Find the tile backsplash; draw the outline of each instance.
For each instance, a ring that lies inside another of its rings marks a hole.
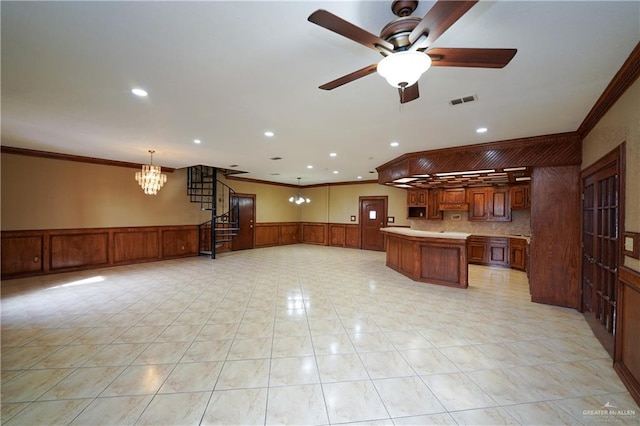
[[[420,230],[438,232],[444,231],[453,232],[461,232],[484,235],[488,234],[519,235],[525,235],[529,236],[531,234],[530,223],[530,210],[512,210],[512,220],[508,222],[468,221],[468,212],[464,211],[444,211],[443,220],[410,220],[410,228]]]

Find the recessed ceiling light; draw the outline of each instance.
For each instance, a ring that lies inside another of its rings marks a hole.
[[[307,165],[307,169],[313,169],[313,165]]]
[[[395,147],[399,146],[399,143],[394,141],[395,142],[391,142],[390,145],[391,147]]]
[[[340,172],[336,170],[335,171],[334,169],[333,174],[337,174]]]
[[[265,131],[264,134],[266,137],[272,137],[274,136],[274,132],[270,131]]]
[[[140,97],[144,97],[148,96],[148,92],[141,88],[134,88],[130,91],[135,95]]]
[[[362,179],[362,176],[357,176],[357,179]]]
[[[196,144],[200,144],[201,142],[201,140],[199,139],[195,139],[192,141]]]
[[[336,157],[337,155],[337,153],[333,152],[332,151],[329,155],[332,157]]]
[[[476,131],[478,133],[483,133],[487,132],[488,129],[485,127],[479,127],[481,128],[477,128]]]

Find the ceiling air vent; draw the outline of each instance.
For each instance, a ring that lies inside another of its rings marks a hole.
[[[475,101],[479,100],[478,99],[477,95],[470,95],[464,97],[453,99],[449,101],[450,105],[454,106]]]
[[[275,161],[283,159],[281,158],[283,157],[279,157],[275,156],[277,157],[271,157],[270,160],[274,160]]]

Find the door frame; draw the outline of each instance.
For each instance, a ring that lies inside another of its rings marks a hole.
[[[381,200],[384,202],[383,223],[383,227],[387,227],[388,205],[388,195],[382,196],[359,196],[358,220],[360,243],[358,248],[363,249],[363,218],[364,212],[363,205],[365,201],[374,200]],[[387,248],[383,247],[383,252]]]
[[[612,150],[581,171],[580,179],[582,198],[584,202],[585,181],[597,173],[611,167],[615,167],[617,177],[618,205],[617,213],[618,233],[618,238],[616,250],[617,270],[624,264],[624,256],[623,251],[625,224],[625,195],[626,141],[622,143]],[[580,298],[579,309],[595,335],[614,360],[617,347],[617,332],[620,320],[618,295],[620,294],[618,287],[616,297],[616,315],[613,336],[604,329],[598,320],[590,314],[594,312],[585,313],[583,309],[584,251],[584,212],[581,206],[580,213],[580,263],[579,292]]]

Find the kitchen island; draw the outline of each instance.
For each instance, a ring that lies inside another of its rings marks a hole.
[[[381,231],[385,234],[386,246],[386,266],[395,270],[416,281],[462,288],[468,288],[468,274],[466,240],[471,234],[456,232],[430,232],[398,227],[381,228]]]

